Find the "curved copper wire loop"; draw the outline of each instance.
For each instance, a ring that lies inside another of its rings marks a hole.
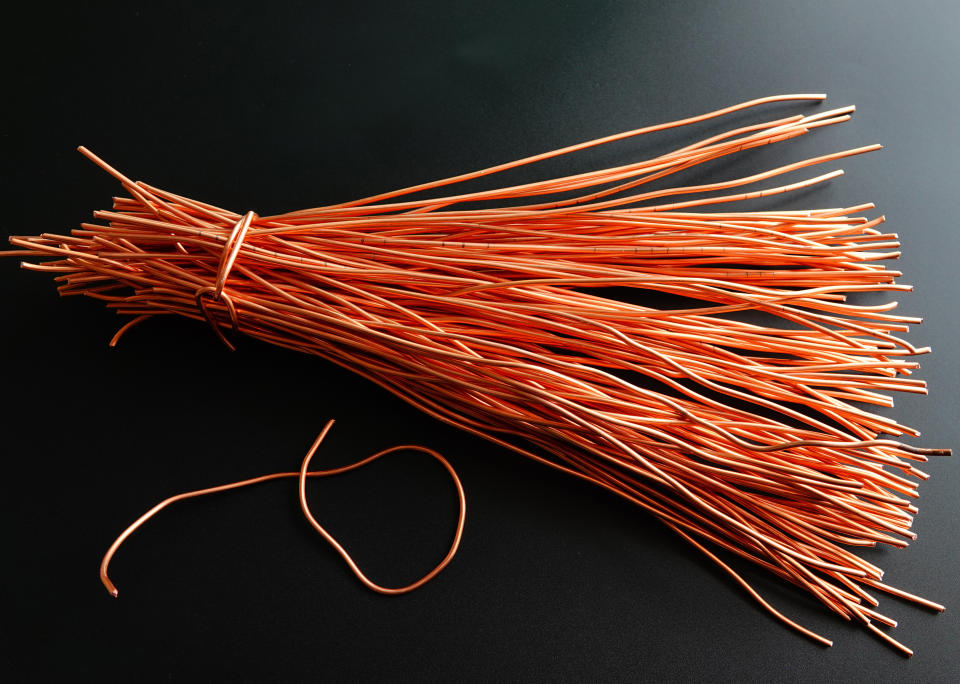
[[[100,580],[111,595],[117,597],[119,592],[108,576],[109,564],[121,544],[135,531],[154,515],[174,502],[282,478],[299,477],[299,492],[301,507],[309,522],[337,551],[344,558],[351,570],[363,584],[375,591],[385,594],[402,594],[418,588],[433,578],[450,563],[459,547],[465,523],[466,507],[465,494],[459,478],[450,463],[437,452],[425,447],[414,445],[395,446],[378,452],[350,465],[327,470],[307,471],[311,459],[334,423],[331,418],[320,432],[305,457],[300,471],[275,473],[218,486],[178,494],[163,500],[145,513],[123,531],[111,545],[100,563]],[[453,541],[447,553],[438,565],[417,581],[400,588],[385,588],[369,580],[342,546],[318,523],[309,510],[305,496],[305,478],[310,477],[322,477],[340,474],[359,468],[387,454],[406,449],[422,451],[436,458],[450,474],[457,490],[459,506],[458,519]]]
[[[231,323],[231,331],[234,336],[238,333],[239,325],[236,309],[231,297],[227,293],[221,292],[218,297],[215,291],[215,287],[207,286],[198,289],[195,294],[195,298],[197,306],[203,314],[213,330],[218,337],[231,351],[235,351],[235,347],[222,332],[220,326],[212,316],[208,308],[204,303],[204,296],[210,296],[215,302],[221,300],[225,306]]]
[[[463,487],[452,466],[437,452],[426,447],[415,445],[400,445],[388,448],[350,465],[324,471],[313,471],[308,473],[309,464],[315,452],[333,421],[330,421],[318,437],[304,459],[300,469],[298,491],[302,511],[315,530],[337,551],[360,581],[371,590],[382,594],[393,595],[407,593],[420,587],[432,579],[449,564],[459,547],[465,522],[466,505]],[[384,587],[370,580],[360,569],[350,555],[336,539],[320,525],[310,511],[306,497],[305,489],[306,477],[332,475],[354,470],[383,456],[401,450],[416,450],[429,454],[439,461],[450,474],[456,487],[459,501],[459,513],[457,526],[453,541],[447,554],[432,570],[414,582],[398,588]]]
[[[222,299],[227,309],[231,324],[231,331],[234,336],[238,333],[239,324],[235,306],[230,296],[223,291],[228,276],[234,264],[247,232],[252,222],[258,215],[252,211],[248,211],[234,226],[224,246],[218,266],[217,275],[214,286],[209,286],[198,288],[195,294],[196,304],[218,337],[231,351],[235,351],[235,347],[226,337],[203,302],[203,297],[209,295],[214,302],[218,302]]]
[[[244,239],[252,221],[259,216],[253,211],[248,211],[235,225],[224,247],[218,267],[217,277],[214,292],[214,300],[218,300],[222,293],[224,285],[241,247]]]

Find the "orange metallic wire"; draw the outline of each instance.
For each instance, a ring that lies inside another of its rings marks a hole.
[[[299,478],[299,499],[302,511],[309,522],[343,558],[350,569],[363,584],[373,590],[385,594],[402,594],[418,588],[433,578],[449,564],[459,547],[465,523],[466,509],[465,494],[460,480],[455,471],[446,459],[438,453],[425,447],[413,445],[401,445],[382,450],[349,465],[332,469],[308,471],[310,461],[335,421],[329,420],[321,431],[304,458],[301,469],[296,472],[280,472],[213,487],[182,493],[165,499],[149,510],[123,531],[111,545],[103,557],[100,567],[100,580],[113,597],[118,597],[118,590],[108,575],[109,564],[118,549],[129,536],[157,513],[172,503],[209,494],[221,492],[282,478]],[[369,580],[339,543],[316,520],[309,509],[305,492],[305,482],[307,478],[332,476],[357,469],[384,456],[402,450],[423,451],[440,462],[451,476],[457,491],[459,510],[454,537],[447,554],[432,570],[415,582],[399,588],[385,588]]]
[[[704,184],[640,191],[642,186],[671,179],[700,164],[798,137],[849,120],[852,107],[740,126],[645,161],[535,182],[421,199],[415,195],[654,131],[693,124],[766,103],[823,99],[822,94],[763,98],[695,117],[613,135],[473,172],[349,202],[270,216],[235,213],[130,179],[83,147],[80,151],[119,181],[131,196],[114,198],[113,206],[68,235],[13,236],[14,254],[54,260],[23,267],[52,273],[62,295],[88,295],[133,318],[116,332],[112,345],[133,326],[157,314],[174,314],[208,322],[228,348],[238,333],[318,356],[350,369],[442,421],[624,497],[659,519],[715,562],[779,620],[822,644],[831,643],[779,614],[701,541],[735,554],[805,590],[843,619],[856,620],[906,656],[911,652],[872,623],[896,623],[863,604],[877,605],[863,587],[879,589],[936,610],[943,607],[881,583],[882,571],[845,548],[881,544],[903,547],[911,540],[917,483],[928,476],[914,465],[950,450],[916,448],[893,438],[920,433],[860,405],[892,405],[888,391],[926,393],[925,383],[908,377],[918,365],[908,357],[929,352],[897,336],[921,319],[895,314],[896,302],[868,306],[847,299],[852,293],[909,291],[882,262],[899,257],[899,236],[879,229],[885,218],[860,216],[874,204],[803,210],[694,212],[694,208],[786,193],[835,178],[841,170],[765,188],[721,193],[880,148],[872,145],[782,165],[766,172]],[[298,476],[302,512],[367,587],[383,593],[410,592],[448,564],[460,541],[465,505],[459,478],[439,455],[421,447],[395,447],[336,471],[307,471],[328,423],[297,473],[278,473],[169,498],[129,527],[105,556],[102,572],[117,546],[146,519],[173,501],[278,478]],[[394,590],[371,582],[312,515],[305,499],[304,478],[346,471],[399,448],[419,449],[441,460],[457,486],[462,511],[453,545],[441,564],[417,582]],[[606,286],[679,297],[691,302],[659,309],[606,295]],[[503,203],[478,210],[479,201]]]

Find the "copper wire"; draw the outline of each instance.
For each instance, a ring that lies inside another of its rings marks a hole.
[[[776,617],[822,645],[831,643],[781,615],[705,545],[742,557],[806,591],[843,619],[855,620],[906,655],[910,651],[873,625],[897,623],[879,612],[866,588],[878,589],[935,610],[941,606],[881,583],[882,571],[847,548],[881,544],[903,547],[911,540],[918,481],[928,476],[916,465],[950,450],[917,448],[899,440],[919,431],[864,408],[893,405],[887,391],[926,393],[925,383],[908,376],[919,366],[911,357],[931,351],[899,337],[920,319],[895,313],[896,302],[866,305],[854,298],[864,291],[911,291],[884,262],[899,257],[899,237],[881,229],[885,217],[862,216],[873,204],[802,210],[729,210],[736,202],[790,192],[837,178],[839,169],[797,181],[778,177],[877,150],[873,144],[796,162],[741,178],[684,186],[674,179],[697,165],[794,139],[850,119],[853,106],[736,127],[653,158],[606,169],[484,190],[420,197],[451,185],[655,131],[698,123],[768,103],[824,99],[823,94],[766,97],[691,118],[617,134],[465,174],[339,204],[270,216],[235,213],[130,179],[82,147],[80,151],[119,181],[128,194],[68,235],[13,236],[14,255],[52,259],[23,267],[53,274],[61,294],[93,296],[130,319],[110,344],[150,317],[173,314],[206,321],[232,350],[226,331],[320,356],[371,380],[429,415],[624,497],[666,524],[716,563]],[[407,588],[387,589],[370,581],[309,512],[303,489],[312,451],[299,472],[303,513],[369,588],[392,594],[420,586],[450,561],[462,532],[463,490],[446,461],[461,498],[461,519],[451,552],[434,571]],[[170,498],[128,528],[105,558],[141,523],[171,501],[298,473],[276,474]],[[635,300],[677,297],[684,303],[660,309],[607,294],[606,287],[629,288]]]
[[[406,593],[418,588],[433,578],[448,565],[454,556],[460,544],[465,523],[466,509],[465,496],[461,481],[448,461],[436,451],[418,445],[399,445],[382,450],[346,466],[323,470],[309,470],[309,464],[334,422],[330,419],[321,431],[306,454],[299,471],[275,473],[226,484],[183,493],[165,499],[145,513],[123,531],[111,545],[103,557],[100,567],[100,580],[113,597],[118,597],[118,590],[108,576],[109,564],[118,549],[129,536],[151,518],[172,503],[188,499],[284,478],[298,478],[298,488],[301,510],[309,522],[334,549],[339,553],[355,576],[367,587],[379,593],[392,595]],[[309,508],[305,491],[306,478],[324,477],[342,474],[359,468],[389,454],[404,450],[420,451],[429,455],[439,461],[450,475],[457,491],[459,511],[454,537],[447,554],[433,569],[416,581],[398,588],[387,588],[373,582],[364,574],[339,542],[317,522]]]

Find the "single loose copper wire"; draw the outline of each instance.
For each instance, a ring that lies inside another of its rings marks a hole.
[[[333,421],[330,421],[318,437],[304,459],[299,474],[298,492],[302,511],[309,522],[340,555],[360,581],[370,589],[379,593],[393,595],[407,593],[416,589],[432,579],[449,564],[458,549],[462,536],[465,521],[466,507],[465,494],[461,483],[450,463],[437,452],[426,447],[414,445],[401,445],[388,448],[348,466],[322,471],[308,471],[309,465],[319,445]],[[440,462],[449,473],[457,489],[459,508],[458,520],[453,541],[447,554],[433,569],[416,581],[398,588],[388,588],[373,582],[363,573],[349,554],[343,547],[315,518],[309,508],[305,490],[306,478],[310,476],[338,474],[358,468],[383,456],[401,450],[416,450],[428,454]]]
[[[275,473],[226,484],[183,493],[169,497],[150,509],[124,530],[109,547],[100,564],[100,580],[113,597],[118,597],[118,590],[108,576],[109,565],[117,550],[129,536],[157,513],[172,503],[209,494],[230,490],[277,479],[297,477],[299,481],[299,498],[302,511],[309,522],[344,559],[350,569],[364,585],[375,591],[385,594],[401,594],[414,590],[432,579],[450,563],[459,547],[465,523],[466,509],[465,494],[460,480],[454,469],[444,457],[434,450],[419,445],[403,445],[387,448],[346,466],[324,470],[308,471],[309,463],[335,421],[329,420],[310,447],[299,471]],[[331,476],[355,470],[384,456],[402,450],[414,450],[429,454],[443,465],[453,481],[457,491],[459,511],[453,540],[447,554],[433,569],[416,581],[399,588],[385,588],[369,580],[342,546],[316,520],[308,506],[305,490],[306,478]]]

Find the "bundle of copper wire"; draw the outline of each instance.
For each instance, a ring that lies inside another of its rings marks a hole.
[[[897,624],[877,611],[873,590],[884,591],[939,611],[942,606],[885,585],[881,569],[857,556],[848,547],[907,546],[918,480],[928,477],[913,464],[948,451],[916,448],[895,439],[918,431],[866,410],[862,404],[893,405],[886,391],[926,392],[924,382],[910,378],[919,349],[896,335],[920,320],[891,313],[897,304],[867,305],[847,302],[847,293],[910,290],[881,262],[898,256],[898,236],[881,230],[882,218],[865,218],[873,204],[806,211],[696,211],[700,207],[774,195],[820,183],[843,173],[838,170],[787,185],[740,190],[792,171],[879,149],[878,144],[822,156],[734,180],[645,191],[642,186],[714,159],[799,136],[849,119],[853,106],[739,127],[645,161],[543,181],[457,194],[436,193],[446,186],[638,135],[694,123],[770,102],[824,99],[823,94],[767,97],[688,119],[634,130],[471,173],[335,205],[270,216],[239,214],[129,179],[81,147],[82,152],[119,180],[128,194],[70,234],[12,237],[18,255],[55,258],[23,267],[55,274],[61,294],[94,296],[131,319],[113,338],[149,317],[174,314],[208,322],[229,347],[237,332],[328,359],[369,379],[430,415],[635,502],[717,563],[778,618],[822,644],[832,643],[779,614],[716,554],[720,549],[748,560],[808,592],[841,617],[856,620],[907,655],[911,651],[876,626]],[[669,310],[645,305],[636,292],[649,291],[651,304],[673,294],[695,303]],[[634,289],[632,298],[611,298],[610,287]]]

